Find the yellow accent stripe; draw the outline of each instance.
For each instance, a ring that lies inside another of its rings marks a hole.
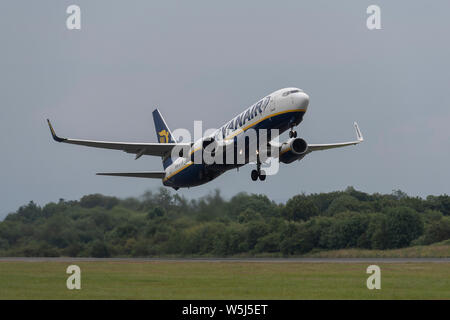
[[[195,149],[190,152],[190,154],[191,156],[193,152],[194,153],[202,148],[203,147],[199,147]]]
[[[251,124],[250,124],[243,128],[238,129],[233,133],[225,138],[223,139],[226,140],[230,139],[239,134],[245,131],[251,127],[269,118],[282,114],[292,112],[306,112],[306,109],[296,109],[294,110],[289,110],[283,111],[273,114],[267,116]],[[195,149],[190,152],[190,155],[195,152],[201,149],[201,147]]]
[[[172,173],[168,176],[163,179],[163,181],[165,181],[169,179],[176,174],[193,164],[193,162],[191,161],[187,163],[187,164],[176,171]]]
[[[293,110],[287,110],[283,111],[273,114],[267,116],[255,122],[237,130],[233,133],[225,138],[223,139],[226,140],[232,138],[238,134],[242,132],[244,132],[248,129],[265,120],[272,117],[282,114],[292,112],[306,112],[306,109],[297,109]],[[191,161],[184,166],[163,179],[163,181],[166,181],[176,174],[193,164],[193,162]],[[203,147],[200,147],[195,149],[190,152],[190,155],[195,152],[201,149]],[[290,150],[291,149],[284,151],[286,152]]]
[[[238,134],[245,131],[251,127],[269,118],[282,114],[292,112],[306,112],[306,109],[298,109],[294,110],[287,110],[272,114],[265,117],[261,119],[238,130],[235,131],[238,131],[231,134],[231,135],[223,139],[226,140],[232,138]]]

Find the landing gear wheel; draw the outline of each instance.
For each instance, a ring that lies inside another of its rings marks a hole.
[[[292,138],[296,138],[297,136],[297,132],[292,130],[292,131],[289,132],[289,137]]]
[[[257,170],[252,170],[251,173],[251,178],[254,182],[255,181],[258,179],[259,174]]]
[[[261,170],[261,163],[258,155],[257,161],[257,165],[256,170],[252,170],[251,173],[251,178],[254,182],[255,181],[259,178],[262,181],[264,181],[266,177],[266,175],[264,170]]]
[[[266,175],[264,171],[262,169],[259,174],[259,178],[262,182],[263,181],[266,179]]]

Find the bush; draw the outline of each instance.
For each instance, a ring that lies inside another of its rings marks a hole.
[[[424,227],[419,214],[412,209],[405,207],[399,207],[397,208],[389,209],[385,223],[386,248],[399,248],[408,246],[411,241],[422,235]]]
[[[105,258],[110,257],[110,252],[107,246],[103,241],[99,240],[95,240],[92,245],[90,252],[91,257]]]
[[[196,200],[188,200],[166,188],[154,193],[148,192],[139,199],[129,198],[123,200],[98,194],[88,195],[77,201],[66,201],[61,199],[56,203],[50,203],[41,208],[32,201],[23,206],[0,222],[0,255],[49,256],[94,256],[99,257],[124,256],[179,255],[206,255],[210,256],[251,255],[258,253],[304,254],[313,250],[352,248],[384,249],[404,247],[413,244],[429,244],[450,238],[449,196],[430,196],[425,199],[408,197],[404,192],[396,191],[391,194],[367,194],[350,187],[344,191],[307,195],[303,194],[294,196],[284,204],[276,204],[263,195],[241,193],[228,200],[223,199],[218,191]]]
[[[343,194],[332,201],[327,210],[327,215],[334,215],[338,213],[350,211],[355,212],[359,212],[370,211],[370,205],[364,202],[360,201],[354,197],[348,194]]]
[[[322,237],[322,244],[324,244],[327,249],[336,249],[357,247],[359,239],[364,235],[369,223],[369,220],[367,215],[356,213],[347,212],[338,214],[331,220],[332,223],[325,234]]]
[[[258,240],[255,246],[255,252],[279,252],[280,250],[280,234],[278,233],[271,233],[269,234],[258,239]]]
[[[319,214],[319,210],[312,200],[308,199],[305,195],[298,195],[288,200],[285,207],[282,212],[285,219],[296,221],[305,221]]]
[[[83,197],[80,199],[80,203],[81,207],[86,208],[102,207],[106,209],[110,209],[112,208],[119,203],[119,200],[115,197],[110,197],[99,194],[90,194],[92,195],[87,195]]]
[[[429,244],[437,242],[440,242],[445,240],[450,239],[450,218],[447,217],[443,219],[438,221],[433,222],[432,224],[428,226],[424,234],[423,240],[423,244]]]

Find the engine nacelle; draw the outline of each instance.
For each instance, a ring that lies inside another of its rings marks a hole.
[[[280,162],[286,163],[290,163],[296,160],[300,160],[305,156],[308,149],[308,144],[304,139],[300,138],[292,138],[283,143],[279,151],[279,158]]]

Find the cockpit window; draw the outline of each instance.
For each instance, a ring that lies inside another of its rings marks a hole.
[[[282,95],[283,96],[288,96],[290,94],[299,92],[302,90],[295,89],[297,90],[292,90],[284,92]]]

